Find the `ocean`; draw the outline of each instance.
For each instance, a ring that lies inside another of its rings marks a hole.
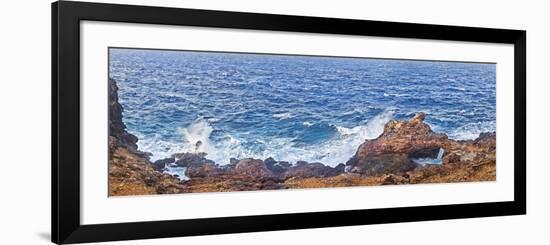
[[[250,157],[260,159],[271,157],[279,161],[295,162],[301,160],[334,166],[351,158],[364,140],[378,138],[389,119],[406,120],[418,112],[427,112],[426,122],[437,132],[445,133],[451,138],[459,140],[475,139],[482,132],[496,131],[496,64],[451,62],[303,56],[181,51],[171,51],[111,48],[109,54],[109,76],[116,80],[119,90],[119,101],[124,109],[123,120],[129,132],[137,136],[139,149],[153,154],[152,160],[164,158],[174,153],[189,152],[206,152],[208,158],[219,164],[228,164],[230,158],[240,159]]]

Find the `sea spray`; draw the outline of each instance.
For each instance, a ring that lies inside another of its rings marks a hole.
[[[348,128],[339,126],[337,126],[338,131],[341,136],[345,137],[354,136],[354,138],[363,141],[366,139],[374,139],[381,135],[383,132],[385,124],[392,119],[396,109],[390,108],[378,114],[372,118],[368,120],[366,124],[357,126],[352,128]]]
[[[385,110],[381,113],[369,120],[366,126],[367,130],[364,132],[365,134],[359,136],[363,136],[367,139],[372,139],[376,138],[382,134],[384,130],[384,128],[387,122],[388,122],[392,119],[395,112],[395,108],[390,108]]]
[[[144,138],[138,135],[138,144],[140,149],[152,153],[152,161],[171,156],[172,154],[186,152],[206,152],[208,158],[222,165],[228,164],[230,158],[240,159],[249,157],[260,159],[272,157],[280,161],[287,161],[293,163],[301,160],[311,162],[320,162],[332,166],[345,162],[354,155],[359,145],[367,139],[375,139],[383,133],[384,125],[390,121],[396,110],[389,108],[368,120],[365,124],[349,128],[341,126],[332,125],[338,132],[335,136],[328,140],[319,144],[298,146],[293,142],[296,138],[283,138],[257,139],[257,143],[264,146],[263,150],[259,151],[246,146],[245,141],[229,134],[214,142],[210,138],[214,129],[207,119],[198,118],[189,125],[178,130],[181,137],[179,141],[164,141],[161,136]],[[479,127],[461,128],[459,138],[473,139],[477,138],[480,126]],[[441,160],[441,156],[434,159],[415,159],[421,164],[438,164]],[[493,129],[494,125],[486,124],[482,128]],[[473,132],[468,130],[473,128]],[[442,149],[439,154],[443,153]]]
[[[212,126],[208,123],[209,122],[201,117],[195,120],[191,125],[185,128],[180,128],[180,133],[183,134],[184,139],[187,143],[187,152],[211,152],[214,150],[210,142],[210,136],[213,130]]]
[[[492,121],[485,121],[482,122],[469,123],[456,129],[449,133],[449,138],[457,140],[473,140],[479,137],[480,133],[487,132],[496,132],[496,122]]]
[[[257,150],[244,140],[229,134],[216,141],[211,140],[211,135],[214,130],[213,126],[206,120],[200,117],[195,120],[189,125],[178,130],[182,140],[178,142],[165,142],[159,138],[155,138],[155,143],[145,140],[139,144],[141,149],[153,153],[152,159],[157,160],[175,153],[188,152],[207,152],[207,158],[221,165],[228,164],[230,158],[242,159],[249,158],[264,159],[270,157],[280,161],[287,161],[293,163],[298,161],[319,162],[332,166],[345,162],[354,155],[359,145],[367,139],[373,139],[382,134],[384,126],[392,117],[395,109],[386,109],[366,122],[366,124],[348,128],[342,126],[328,125],[328,127],[334,127],[337,134],[329,139],[317,144],[296,144],[296,138],[284,138],[256,139],[255,144],[263,146],[262,150]]]

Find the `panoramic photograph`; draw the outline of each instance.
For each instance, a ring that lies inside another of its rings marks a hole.
[[[109,48],[108,101],[109,108],[108,167],[109,196],[276,190],[293,189],[496,181],[496,63],[491,63],[297,55],[287,54],[268,54],[122,48]]]

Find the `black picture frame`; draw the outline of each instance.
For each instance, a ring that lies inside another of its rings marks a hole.
[[[52,242],[60,244],[202,235],[327,227],[449,219],[526,214],[526,31],[467,27],[328,18],[264,14],[187,9],[60,1],[52,4],[52,145],[52,199],[52,218],[51,222]],[[510,44],[514,45],[514,192],[514,201],[410,207],[303,213],[178,220],[87,225],[80,225],[80,50],[80,24],[82,20],[172,25],[315,33],[461,41]]]

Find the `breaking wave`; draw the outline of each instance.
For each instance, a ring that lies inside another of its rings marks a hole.
[[[482,122],[470,123],[460,127],[448,133],[449,138],[457,140],[471,140],[475,139],[479,137],[480,133],[487,132],[496,132],[496,121],[484,121]]]
[[[175,153],[188,152],[207,152],[207,158],[223,165],[229,163],[230,158],[240,159],[250,157],[260,159],[272,157],[280,161],[287,161],[293,163],[301,160],[311,162],[321,162],[328,165],[335,166],[340,163],[344,163],[352,157],[360,144],[367,139],[373,139],[377,137],[383,132],[384,126],[393,116],[394,110],[386,110],[368,120],[365,124],[350,128],[332,125],[325,127],[318,127],[324,130],[333,130],[337,133],[317,144],[296,144],[296,138],[256,138],[254,144],[259,144],[263,146],[259,150],[244,139],[228,134],[215,141],[210,138],[214,129],[206,119],[199,118],[187,127],[180,128],[178,132],[182,137],[180,142],[166,142],[161,137],[141,138],[138,142],[140,149],[152,153],[152,160],[162,159]]]

